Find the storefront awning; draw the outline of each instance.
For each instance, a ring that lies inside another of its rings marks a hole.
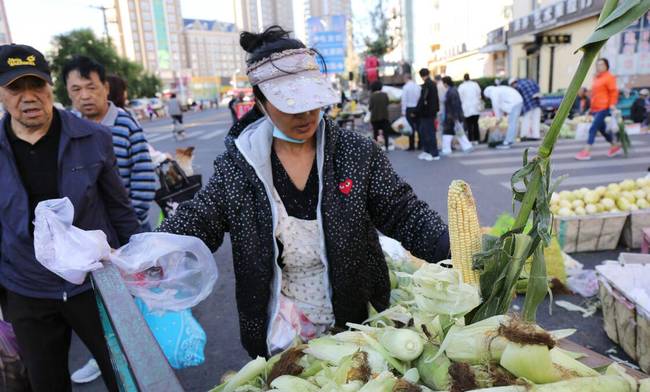
[[[499,52],[503,51],[504,52],[508,50],[508,48],[506,44],[502,43],[496,43],[494,44],[486,45],[479,50],[480,53],[490,53]]]

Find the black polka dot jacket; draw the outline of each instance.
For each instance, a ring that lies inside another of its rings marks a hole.
[[[367,304],[371,303],[378,310],[384,310],[389,304],[389,282],[387,266],[378,239],[378,231],[399,241],[416,256],[430,262],[436,262],[447,258],[449,253],[449,239],[446,226],[439,215],[416,197],[411,187],[396,174],[384,153],[369,139],[351,131],[343,130],[330,120],[323,120],[317,134],[320,195],[318,216],[323,238],[323,259],[326,264],[336,325],[344,328],[346,322],[360,323],[367,318]],[[252,357],[269,355],[268,332],[276,310],[281,274],[276,259],[278,253],[273,233],[277,219],[268,194],[272,183],[270,152],[272,141],[272,125],[253,110],[232,128],[225,142],[227,151],[215,159],[213,175],[203,189],[190,201],[180,205],[175,215],[163,222],[159,231],[200,237],[214,252],[222,243],[225,232],[230,233],[232,246],[241,339],[244,347]]]

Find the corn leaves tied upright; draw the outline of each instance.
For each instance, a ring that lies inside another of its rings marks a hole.
[[[480,271],[480,284],[483,303],[474,313],[469,315],[471,322],[476,322],[495,315],[508,313],[516,285],[526,260],[533,255],[530,278],[524,303],[523,316],[525,320],[534,321],[537,308],[544,298],[548,290],[547,278],[544,264],[542,247],[549,244],[551,237],[551,224],[552,216],[549,209],[549,197],[555,185],[551,183],[551,169],[550,158],[561,128],[574,102],[578,92],[591,66],[603,46],[610,37],[620,32],[650,10],[650,0],[607,0],[601,12],[596,29],[579,50],[584,53],[550,128],[543,140],[536,157],[529,161],[527,150],[523,157],[523,167],[512,175],[511,182],[513,193],[513,209],[518,202],[519,208],[513,228],[497,239],[489,242],[484,252],[475,255],[473,266]],[[524,229],[532,215],[532,226],[528,229]]]

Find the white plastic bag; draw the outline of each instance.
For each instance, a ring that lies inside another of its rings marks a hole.
[[[151,311],[164,310],[178,311],[190,308],[198,304],[210,294],[218,276],[218,270],[211,251],[201,240],[195,237],[163,233],[141,233],[131,237],[130,242],[116,251],[111,256],[111,260],[122,273],[126,285],[132,295],[142,299]]]
[[[105,234],[101,230],[85,231],[72,225],[74,216],[74,208],[70,200],[66,197],[59,199],[53,199],[40,202],[35,209],[34,232],[34,247],[36,259],[46,268],[69,282],[79,285],[85,281],[88,272],[102,268],[100,260],[109,258],[110,248]]]
[[[392,124],[392,128],[402,135],[411,135],[413,132],[412,128],[404,115],[395,120]]]

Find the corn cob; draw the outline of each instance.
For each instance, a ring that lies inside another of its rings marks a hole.
[[[448,217],[452,263],[453,268],[457,270],[462,277],[463,282],[479,287],[479,271],[472,269],[472,258],[474,254],[481,251],[481,231],[478,219],[476,205],[470,188],[468,184],[461,180],[453,180],[449,188],[448,195]]]

